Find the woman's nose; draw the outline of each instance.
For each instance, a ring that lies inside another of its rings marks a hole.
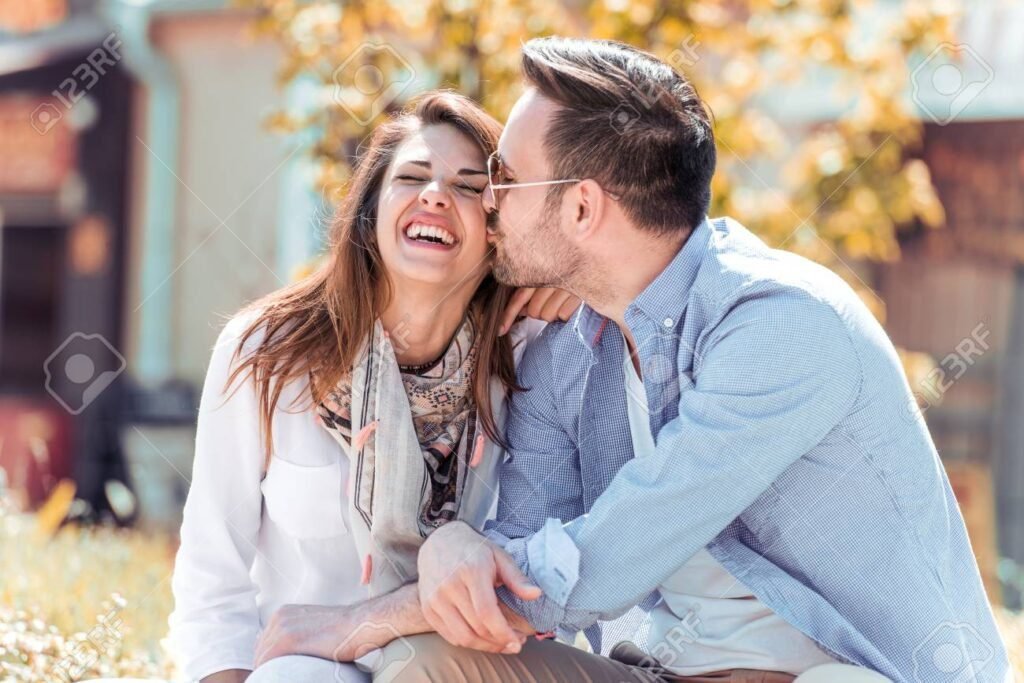
[[[450,198],[448,193],[441,183],[435,181],[428,184],[420,194],[419,200],[424,206],[446,208],[450,207]]]

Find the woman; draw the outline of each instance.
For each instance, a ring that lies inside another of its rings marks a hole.
[[[187,678],[211,681],[242,681],[255,664],[254,648],[272,613],[285,604],[352,605],[391,591],[416,578],[416,552],[425,535],[450,520],[460,519],[479,527],[493,509],[501,448],[504,399],[515,387],[514,363],[536,323],[521,323],[503,336],[504,317],[532,295],[529,311],[544,310],[545,317],[566,319],[579,302],[562,292],[522,291],[510,309],[511,292],[491,277],[485,213],[480,199],[487,187],[486,159],[496,148],[501,126],[470,100],[450,92],[426,94],[410,111],[376,130],[332,226],[329,258],[314,274],[249,306],[226,325],[213,352],[201,401],[192,485],[185,509],[173,585],[176,600],[171,641]],[[353,664],[318,662],[332,668],[335,680],[369,680]]]

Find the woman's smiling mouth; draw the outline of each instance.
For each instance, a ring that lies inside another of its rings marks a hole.
[[[453,232],[448,229],[446,220],[438,216],[431,214],[419,213],[411,218],[402,231],[405,241],[415,246],[440,250],[449,250],[455,247],[459,241]]]

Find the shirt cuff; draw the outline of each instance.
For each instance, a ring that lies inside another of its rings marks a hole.
[[[580,553],[573,540],[565,530],[560,520],[548,518],[543,528],[527,539],[526,548],[531,577],[543,590],[544,594],[563,607],[567,605],[570,593],[579,580]]]
[[[541,588],[542,594],[539,599],[530,601],[523,600],[503,586],[497,587],[497,595],[508,607],[526,619],[539,632],[556,632],[560,638],[572,640],[577,629],[564,624],[568,598],[579,577],[579,552],[571,538],[557,519],[548,519],[544,527],[538,532],[527,538],[509,539],[496,532],[488,533],[488,538],[502,546],[513,559],[522,572]]]

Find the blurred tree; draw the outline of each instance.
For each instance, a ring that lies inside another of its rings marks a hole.
[[[854,285],[879,317],[885,319],[881,304],[844,260],[890,260],[898,257],[897,229],[906,226],[939,226],[945,219],[925,164],[911,155],[920,140],[921,126],[905,94],[911,89],[908,55],[951,39],[954,13],[936,0],[706,0],[656,2],[652,0],[473,0],[353,1],[238,0],[260,10],[256,31],[274,36],[285,48],[282,83],[304,76],[317,81],[324,105],[303,116],[279,111],[271,123],[284,131],[314,128],[319,139],[312,152],[320,162],[320,189],[330,197],[343,190],[359,145],[381,115],[424,89],[449,86],[475,98],[501,118],[520,94],[519,44],[530,37],[555,34],[620,40],[650,50],[690,77],[714,113],[720,160],[713,187],[712,215],[733,215],[775,246],[794,250],[835,268]],[[799,116],[808,97],[829,101],[810,116]]]

